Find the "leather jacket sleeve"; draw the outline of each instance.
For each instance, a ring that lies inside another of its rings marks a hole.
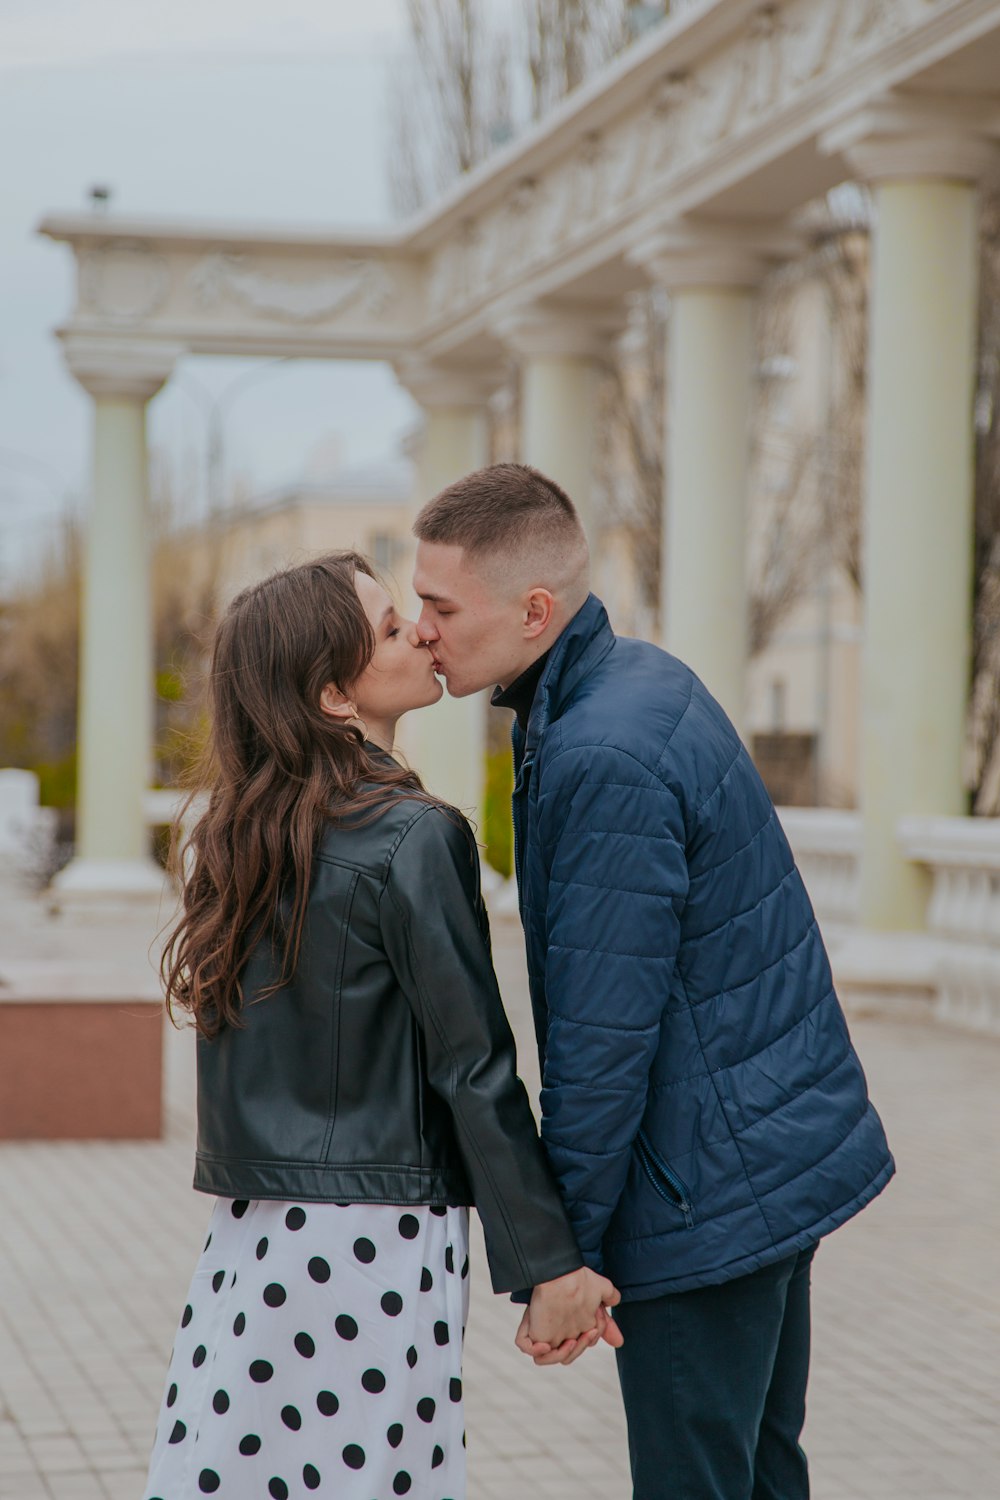
[[[514,1041],[498,989],[490,955],[486,919],[479,892],[478,855],[469,826],[454,813],[429,804],[406,828],[392,853],[379,909],[384,948],[423,1033],[430,1086],[447,1104],[483,1226],[493,1287],[496,1293],[520,1290],[578,1269],[584,1263],[539,1139],[523,1084],[517,1076]]]

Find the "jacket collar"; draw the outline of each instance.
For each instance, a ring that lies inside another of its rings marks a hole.
[[[581,683],[614,647],[615,639],[605,607],[599,598],[591,593],[576,615],[572,618],[549,651],[545,669],[537,688],[529,717],[524,746],[525,754],[532,750],[549,724],[559,717]]]

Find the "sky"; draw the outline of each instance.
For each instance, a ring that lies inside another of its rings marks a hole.
[[[9,579],[51,536],[64,507],[84,504],[89,474],[90,401],[65,371],[53,332],[72,306],[72,256],[69,248],[40,238],[34,230],[45,212],[85,208],[89,187],[99,182],[113,189],[111,211],[348,227],[383,224],[391,217],[386,166],[389,144],[385,101],[390,66],[405,44],[403,0],[282,0],[173,0],[169,6],[129,0],[0,0],[0,580]],[[205,436],[212,400],[225,393],[226,477],[257,493],[342,463],[363,465],[393,457],[418,411],[385,365],[324,362],[271,363],[199,358],[184,360],[150,408],[150,445],[168,465],[185,512],[193,515],[204,502]]]

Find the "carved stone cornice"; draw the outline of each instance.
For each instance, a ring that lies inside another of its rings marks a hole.
[[[69,332],[62,335],[63,355],[69,371],[88,393],[95,397],[115,397],[144,402],[152,398],[168,379],[183,348],[126,337],[98,337]]]
[[[971,98],[889,95],[877,100],[819,138],[822,151],[845,157],[863,180],[874,181],[932,178],[976,183],[1000,167],[1000,101]]]
[[[436,410],[444,408],[484,408],[503,382],[506,372],[498,366],[470,366],[450,365],[410,355],[394,362],[394,370],[401,384],[425,410]]]
[[[801,247],[801,238],[781,226],[692,222],[688,220],[664,226],[640,241],[629,254],[629,260],[644,269],[654,282],[673,292],[701,287],[718,288],[754,288],[782,260],[794,255]]]
[[[634,248],[676,222],[786,218],[853,172],[978,177],[992,159],[992,126],[961,113],[985,108],[975,94],[1000,76],[1000,0],[719,0],[679,11],[566,100],[524,137],[469,174],[411,223],[365,235],[106,219],[90,214],[46,220],[41,231],[71,244],[81,262],[80,297],[71,325],[75,331],[162,340],[193,352],[398,360],[414,351],[462,367],[495,358],[495,328],[507,321],[510,338],[531,339],[525,323],[517,336],[507,313],[523,301],[563,304],[620,300],[637,282],[622,271]],[[774,258],[768,248],[672,244],[648,265],[671,284],[751,284]],[[934,126],[896,129],[882,109],[889,87],[912,108],[937,110]],[[953,92],[952,116],[927,91],[936,81]]]
[[[519,358],[546,357],[575,357],[597,359],[606,356],[612,343],[624,331],[627,309],[622,302],[605,306],[551,307],[535,302],[508,305],[493,316],[490,330]]]
[[[494,327],[497,307],[522,288],[530,295],[551,294],[580,274],[592,277],[624,252],[651,217],[726,213],[727,195],[743,172],[763,182],[760,214],[791,213],[811,196],[797,173],[761,172],[802,150],[814,117],[813,141],[835,120],[852,118],[893,79],[936,63],[972,35],[1000,25],[996,0],[790,0],[753,6],[732,1],[682,13],[662,26],[660,48],[643,48],[631,70],[621,61],[604,96],[591,98],[589,129],[586,108],[567,109],[489,171],[482,170],[419,226],[418,240],[429,256],[423,326],[439,347],[448,325],[461,340],[479,318]],[[816,168],[813,197],[834,184],[833,172]],[[663,62],[659,78],[648,73],[654,55]]]

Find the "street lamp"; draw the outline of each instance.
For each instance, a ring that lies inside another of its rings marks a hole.
[[[282,356],[265,361],[237,377],[219,393],[215,393],[199,378],[186,371],[175,378],[173,383],[192,397],[197,396],[207,413],[206,432],[206,484],[209,518],[214,519],[220,515],[224,506],[225,458],[225,411],[235,395],[274,372],[275,368],[291,362],[291,356]]]

